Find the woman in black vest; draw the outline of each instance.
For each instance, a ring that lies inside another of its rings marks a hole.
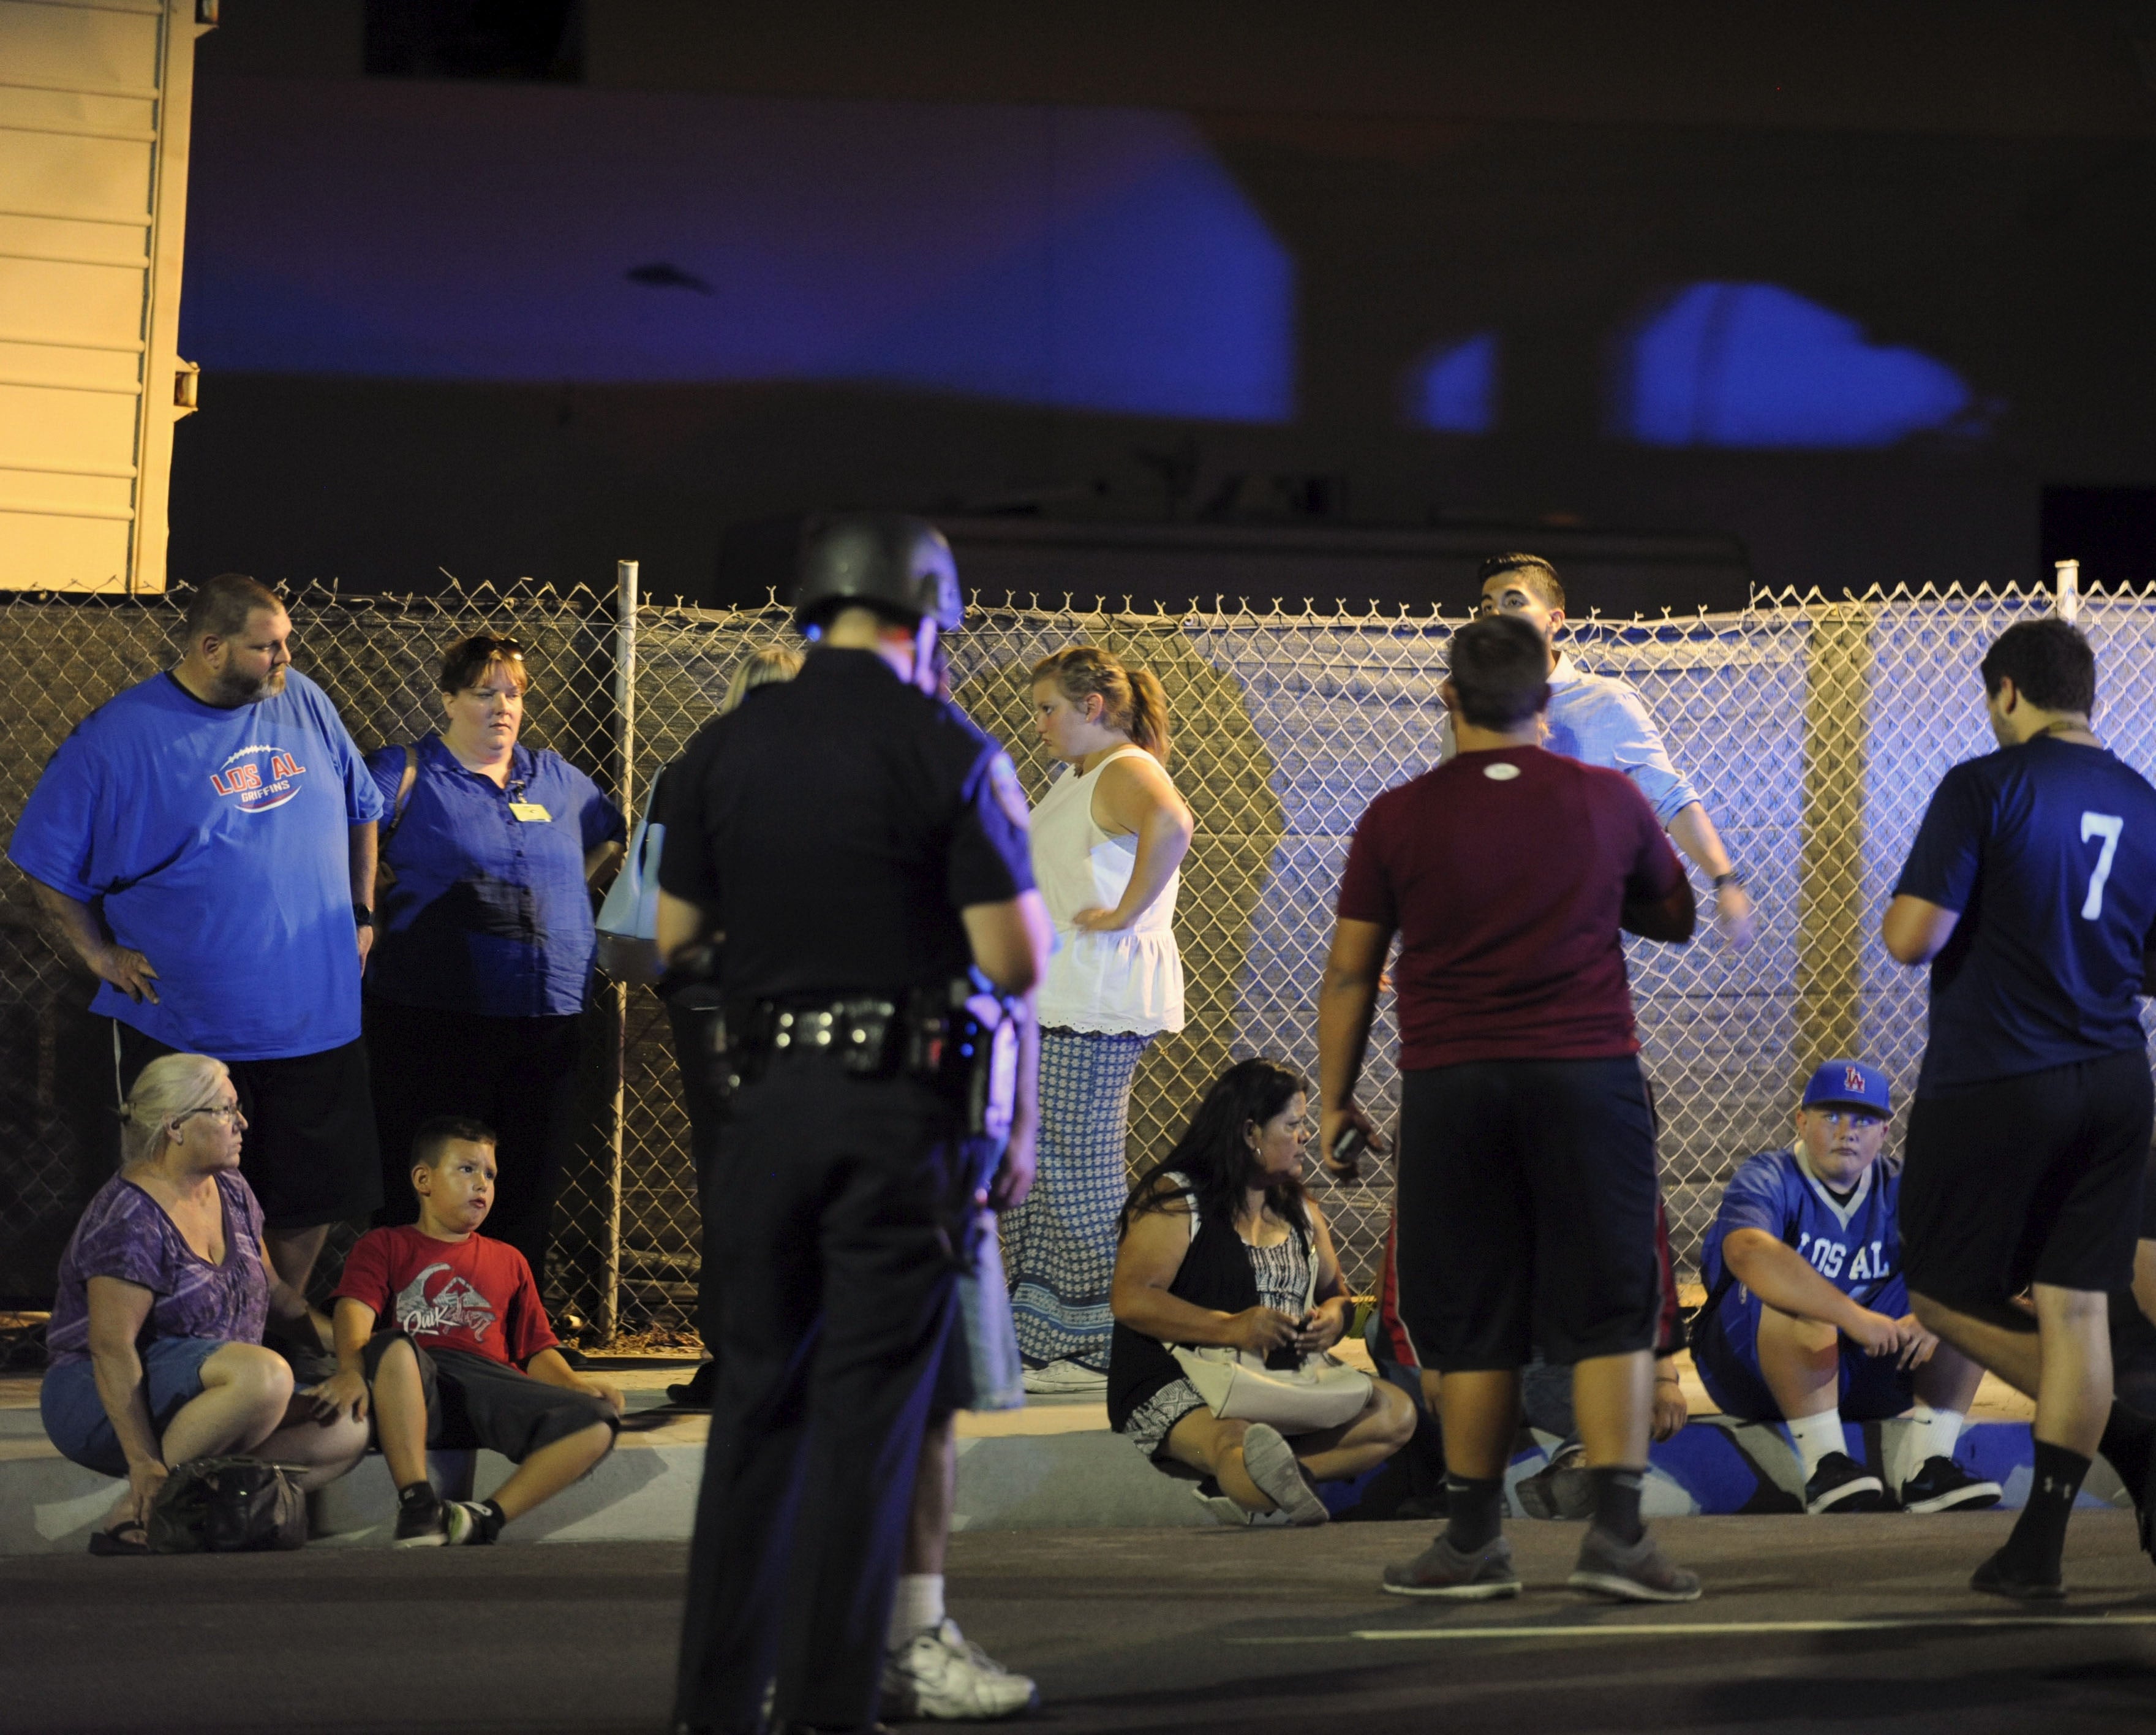
[[[1328,1515],[1312,1482],[1353,1477],[1383,1462],[1413,1435],[1415,1418],[1406,1395],[1386,1382],[1373,1382],[1367,1404],[1345,1424],[1288,1439],[1275,1426],[1214,1415],[1171,1353],[1171,1347],[1223,1346],[1265,1356],[1329,1350],[1345,1333],[1353,1308],[1324,1218],[1303,1188],[1303,1150],[1310,1132],[1305,1082],[1275,1061],[1250,1058],[1232,1065],[1212,1086],[1174,1150],[1137,1183],[1122,1214],[1111,1299],[1114,1320],[1108,1393],[1111,1424],[1164,1470],[1182,1466],[1218,1485],[1217,1512],[1244,1517],[1280,1511],[1294,1524],[1322,1524]]]

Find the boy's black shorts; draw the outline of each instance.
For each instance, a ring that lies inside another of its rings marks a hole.
[[[1912,1291],[1963,1312],[1992,1309],[2032,1282],[2087,1291],[2108,1291],[2130,1284],[2152,1130],[2152,1089],[2147,1057],[2138,1050],[1917,1098],[1911,1111],[1899,1206],[1907,1285]]]
[[[1630,1056],[1594,1060],[1476,1061],[1404,1074],[1397,1165],[1397,1270],[1401,1318],[1421,1367],[1442,1372],[1494,1371],[1524,1366],[1535,1347],[1557,1364],[1656,1348],[1663,1299],[1657,1237],[1658,1183],[1652,1111],[1637,1060]]]
[[[428,1448],[447,1450],[489,1449],[519,1463],[541,1448],[603,1420],[619,1431],[619,1421],[602,1399],[545,1383],[510,1365],[472,1353],[449,1348],[425,1349],[413,1343],[425,1396]],[[371,1391],[382,1355],[406,1333],[393,1330],[376,1332],[364,1351],[363,1370]]]

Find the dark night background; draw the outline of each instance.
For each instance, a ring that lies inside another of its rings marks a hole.
[[[203,364],[202,412],[179,429],[172,500],[173,581],[225,568],[402,590],[459,577],[608,583],[616,557],[640,557],[647,595],[753,596],[782,568],[791,515],[829,505],[904,507],[952,516],[968,578],[1101,591],[1464,601],[1466,562],[1490,544],[1544,546],[1591,577],[1583,605],[1733,605],[1746,589],[2030,583],[2075,554],[2087,584],[2156,580],[2156,8],[2089,3],[1457,5],[798,3],[773,8],[693,0],[228,0],[198,56],[182,352]]]

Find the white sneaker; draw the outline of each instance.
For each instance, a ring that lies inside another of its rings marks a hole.
[[[1293,1522],[1286,1512],[1253,1512],[1244,1508],[1225,1494],[1206,1495],[1200,1487],[1192,1486],[1191,1492],[1218,1523],[1234,1528],[1287,1527]]]
[[[887,1653],[881,1683],[880,1715],[886,1717],[948,1720],[995,1720],[1024,1712],[1039,1706],[1038,1691],[1032,1680],[1004,1669],[976,1645],[966,1640],[955,1622],[947,1617],[937,1627],[922,1630],[903,1646]]]
[[[1060,1359],[1038,1368],[1027,1368],[1023,1373],[1023,1389],[1027,1394],[1040,1395],[1086,1395],[1106,1393],[1106,1375],[1068,1359]]]

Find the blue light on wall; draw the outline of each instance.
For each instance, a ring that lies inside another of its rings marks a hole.
[[[1912,348],[1872,344],[1856,321],[1774,284],[1704,282],[1690,285],[1661,305],[1631,336],[1625,354],[1614,418],[1620,432],[1650,445],[1746,448],[1873,448],[1890,444],[1914,432],[1950,425],[1973,407],[1970,388],[1951,367]]]
[[[1295,273],[1291,259],[1187,116],[1155,111],[807,101],[378,81],[316,85],[232,79],[203,90],[195,126],[182,345],[216,370],[495,381],[871,382],[1087,410],[1258,422],[1286,420],[1294,410]]]
[[[1485,331],[1457,343],[1440,346],[1411,367],[1404,382],[1407,418],[1411,425],[1435,431],[1471,434],[1486,433],[1496,424],[1499,382],[1499,343],[1496,332]]]

